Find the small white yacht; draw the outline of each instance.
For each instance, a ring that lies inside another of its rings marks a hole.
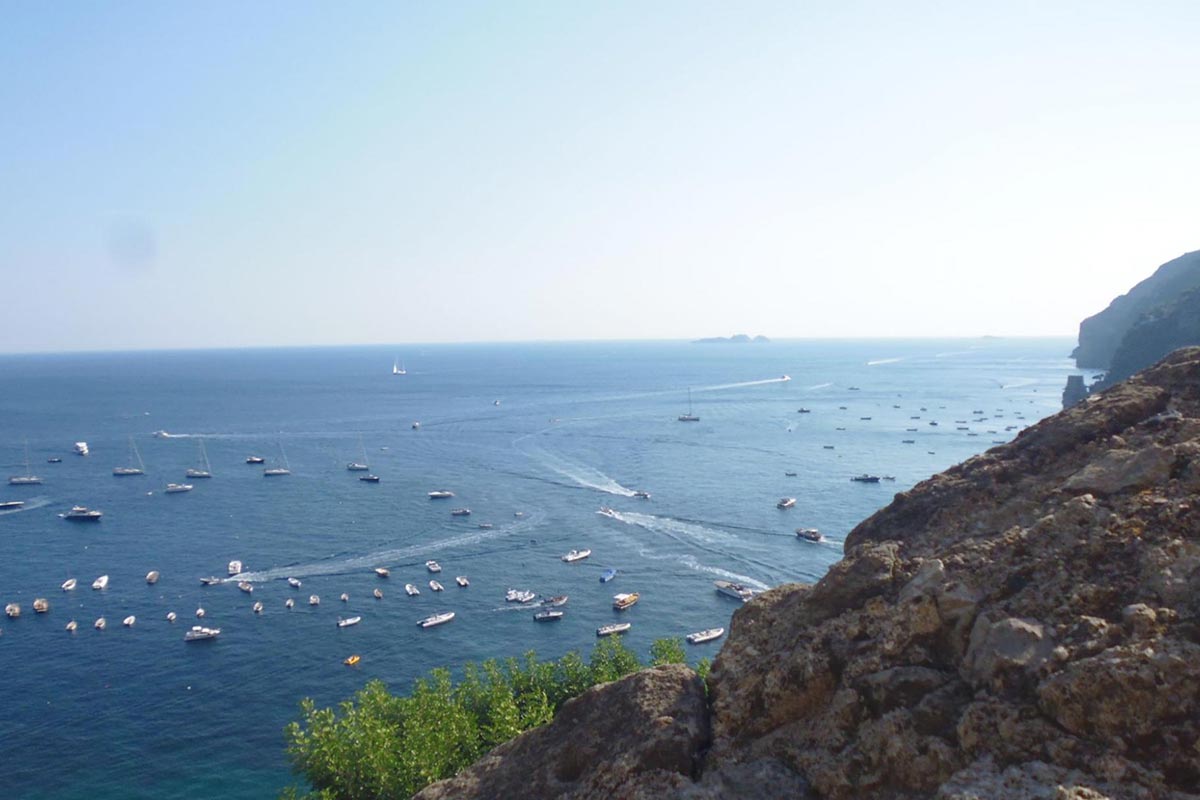
[[[573,549],[561,557],[561,560],[568,563],[574,563],[588,558],[593,552],[589,549],[585,549],[581,550]]]
[[[9,618],[14,619],[19,618],[21,614],[21,606],[16,603],[10,603],[5,606],[5,613]]]
[[[75,589],[77,585],[77,579],[73,578],[69,578],[68,580],[64,581],[61,587],[63,591],[71,591]]]
[[[294,577],[288,577],[287,580],[288,585],[293,588],[299,588],[302,586],[302,582],[298,579]]]
[[[348,602],[349,598],[349,597],[348,593],[342,593],[339,599],[343,602]]]
[[[0,512],[7,511],[14,511],[23,508],[25,504],[25,501],[16,500],[11,501],[0,501]]]
[[[98,630],[104,630],[106,627],[106,619],[103,617],[99,617],[94,623],[94,628]]]
[[[254,589],[253,585],[246,581],[239,581],[237,585],[239,590],[249,594],[253,593]]]
[[[598,628],[596,632],[597,637],[603,637],[612,635],[625,633],[631,629],[632,624],[627,622],[607,624]]]
[[[185,633],[184,642],[215,639],[222,631],[218,628],[210,628],[198,625],[193,627]]]
[[[456,576],[455,581],[459,587],[467,587],[471,584],[466,576]]]
[[[36,613],[47,613],[49,610],[49,601],[45,598],[36,598],[33,602],[33,608]]]
[[[99,576],[93,583],[91,587],[95,590],[104,590],[108,585],[110,576],[106,575]]]
[[[156,570],[151,570],[153,571],[148,572],[145,579],[147,584],[153,585],[157,583],[160,577],[160,573]]]
[[[449,622],[455,618],[455,612],[445,612],[443,613],[435,614],[418,621],[418,626],[425,628],[434,627]]]
[[[451,516],[461,517],[470,516],[472,512],[469,508],[462,507],[464,508],[458,508],[451,511]]]
[[[792,508],[796,505],[796,498],[786,497],[780,499],[776,504],[778,509],[784,510]]]
[[[373,591],[373,596],[377,599],[383,599],[383,593],[381,589],[375,588]]]
[[[383,567],[378,567],[373,570],[377,576],[381,578],[387,578],[390,576],[390,572],[387,568]]]
[[[429,583],[431,590],[439,592],[443,591],[444,589],[443,585],[439,582],[435,580],[430,580]]]
[[[253,612],[257,614],[262,614],[264,607],[262,601],[256,601],[252,607]]]
[[[309,606],[315,606],[319,605],[320,601],[319,595],[310,595],[309,600]]]
[[[223,579],[215,576],[201,577],[200,580],[201,584],[206,586],[213,585],[217,585],[223,582]]]
[[[294,607],[294,598],[287,598],[285,601],[285,607],[289,609]]]
[[[565,612],[558,610],[551,610],[547,610],[539,611],[533,615],[534,620],[538,622],[552,622],[561,620],[563,617]]]
[[[689,634],[685,637],[688,643],[693,644],[699,644],[717,639],[723,635],[726,630],[719,626],[718,628],[708,629]]]
[[[429,572],[434,573],[439,573],[443,570],[436,560],[428,560],[425,564]]]
[[[541,604],[542,606],[557,607],[565,605],[569,599],[569,595],[561,595],[544,599]]]
[[[203,439],[199,439],[198,443],[200,454],[200,463],[198,467],[188,468],[185,474],[185,478],[190,479],[208,479],[212,478],[211,467],[207,455]]]
[[[427,493],[429,499],[446,499],[454,497],[454,492],[447,490],[435,490]]]
[[[166,620],[172,623],[176,621],[177,617],[176,613],[174,611],[170,611],[166,616]]]
[[[84,441],[74,442],[73,451],[74,453],[81,456],[87,456],[89,452],[88,444]]]
[[[76,632],[78,625],[76,620],[71,620],[65,625],[65,630],[69,632]]]
[[[199,619],[205,618],[206,613],[205,609],[202,607],[198,607],[195,612],[195,616]]]
[[[718,593],[725,596],[738,600],[742,602],[746,602],[754,596],[754,591],[746,586],[740,584],[727,581],[715,581],[714,584]]]
[[[111,474],[119,477],[144,475],[145,466],[138,451],[134,442],[133,437],[129,437],[131,459],[130,457],[130,466],[114,467]]]
[[[811,542],[817,543],[821,542],[825,539],[818,529],[814,528],[798,528],[795,532],[798,538]]]
[[[133,627],[136,622],[136,616],[130,615],[124,619],[122,624],[126,627]]]
[[[193,491],[194,485],[192,484],[184,484],[168,483],[165,489],[165,493],[181,493]]]
[[[633,494],[634,497],[641,499],[650,499],[651,495],[648,491],[642,490],[636,490]]]
[[[420,594],[419,589],[415,585],[411,583],[407,583],[405,586],[405,591],[408,596],[415,596]]]
[[[89,522],[99,522],[102,516],[102,512],[82,506],[76,505],[69,511],[61,515],[64,519],[72,521]]]
[[[353,616],[345,619],[339,618],[337,622],[337,627],[342,628],[353,626],[359,624],[362,620],[361,616]]]
[[[235,559],[229,562],[227,567],[228,575],[233,576],[240,574],[243,570],[243,562]]]
[[[609,507],[605,506],[601,506],[597,512],[599,514],[607,517],[616,519],[618,516],[617,512],[613,509]]]

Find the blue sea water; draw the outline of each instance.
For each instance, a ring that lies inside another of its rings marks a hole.
[[[653,639],[727,624],[735,604],[713,591],[713,580],[730,579],[758,588],[819,579],[840,556],[845,533],[897,493],[1057,410],[1065,375],[1073,373],[1067,339],[779,341],[770,344],[586,343],[39,355],[0,358],[0,472],[22,473],[26,438],[41,487],[0,487],[0,500],[25,499],[22,511],[0,513],[0,603],[21,602],[23,617],[0,621],[0,796],[8,798],[269,798],[292,781],[281,732],[304,696],[333,705],[375,677],[401,692],[431,667],[537,651],[544,658],[592,648],[597,626],[619,619],[634,623],[625,643],[644,655]],[[509,586],[570,597],[563,622],[536,625],[530,609],[503,601]],[[184,495],[162,492],[198,462],[198,437],[203,439],[215,476]],[[214,642],[184,644],[183,635],[200,605],[223,634]],[[242,559],[256,591],[198,583]],[[275,462],[283,453],[293,474],[269,479],[244,459],[255,453]],[[111,469],[128,463],[131,436],[146,463],[146,476],[114,478]],[[104,510],[100,524],[72,524],[58,517],[75,503]],[[360,436],[379,485],[362,483],[344,465],[361,457]],[[453,623],[423,631],[415,621],[441,609],[458,613]],[[611,609],[612,594],[641,592],[641,603],[621,615]],[[445,593],[431,592],[424,561],[440,560]],[[828,539],[819,545],[797,540],[796,527],[818,527]],[[588,561],[565,565],[560,555],[583,546],[594,550]],[[875,485],[849,481],[863,471],[895,477]],[[693,658],[715,655],[720,641],[688,649]],[[339,630],[337,618],[361,614],[363,624]],[[35,596],[51,600],[49,614],[32,613]],[[689,390],[698,422],[682,423]],[[454,500],[430,501],[426,492],[453,489]],[[69,453],[79,439],[90,443],[90,457]],[[101,573],[112,576],[107,591],[89,588]],[[403,357],[409,374],[391,375],[394,357]],[[774,505],[784,495],[799,499],[791,511]],[[404,596],[406,581],[422,586],[420,597]],[[58,589],[68,576],[80,579],[73,593]],[[606,567],[619,570],[614,582],[597,581]],[[356,669],[341,663],[352,652],[363,656]],[[450,517],[458,505],[473,509],[470,518]],[[152,568],[163,574],[156,586],[143,581]],[[468,590],[453,585],[459,573],[471,577]],[[596,513],[601,505],[617,509],[616,520]],[[376,578],[375,566],[390,567],[390,580]],[[108,630],[91,629],[103,614]]]

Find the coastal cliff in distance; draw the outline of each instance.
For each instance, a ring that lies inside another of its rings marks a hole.
[[[1200,348],[1183,349],[1131,379],[1023,431],[1017,438],[922,482],[855,528],[847,537],[845,558],[815,585],[785,585],[765,593],[738,610],[705,687],[686,666],[661,667],[594,688],[564,706],[552,723],[506,743],[456,777],[428,786],[417,798],[537,797],[708,800],[731,797],[992,799],[999,798],[1195,800],[1200,797],[1200,495]]]
[[[1200,250],[1181,256],[1160,266],[1153,274],[1133,287],[1129,292],[1114,299],[1106,309],[1084,320],[1080,325],[1078,345],[1071,355],[1080,369],[1108,369],[1125,338],[1146,315],[1161,315],[1161,308],[1175,303],[1184,294],[1200,288]],[[1137,369],[1149,366],[1156,358],[1138,364]],[[1200,340],[1192,339],[1189,344],[1200,344]]]
[[[763,335],[759,335],[752,337],[746,334],[736,334],[729,337],[710,337],[693,340],[693,343],[704,344],[739,344],[762,343],[769,343],[770,339]]]

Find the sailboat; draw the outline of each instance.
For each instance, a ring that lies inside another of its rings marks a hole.
[[[133,437],[130,435],[129,440],[130,445],[131,465],[127,467],[114,467],[111,473],[115,476],[133,476],[144,475],[144,463],[136,447]],[[132,465],[136,463],[137,467]]]
[[[688,392],[688,413],[679,415],[678,421],[687,422],[691,422],[700,421],[699,417],[693,414],[691,395],[691,391],[689,387]]]
[[[367,462],[365,447],[363,443],[361,435],[359,436],[360,448],[362,455],[362,461],[357,461],[349,462],[346,467],[348,471],[369,471],[369,466]]]
[[[280,440],[278,443],[278,449],[283,466],[275,466],[264,469],[263,473],[264,477],[290,475],[290,466]]]
[[[37,485],[42,483],[42,479],[32,474],[30,464],[28,443],[27,439],[24,444],[25,456],[25,469],[22,475],[9,477],[8,481],[9,485]]]
[[[211,478],[211,468],[203,440],[198,440],[201,459],[201,466],[198,468],[189,468],[186,472],[186,477],[190,479],[197,478]]]
[[[407,373],[406,369],[402,361],[394,360],[392,374],[395,375],[406,375]]]

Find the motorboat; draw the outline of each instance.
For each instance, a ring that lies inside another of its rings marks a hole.
[[[63,518],[70,521],[91,522],[99,522],[102,516],[102,512],[82,506],[76,505],[69,511],[62,515]]]
[[[458,586],[464,588],[469,586],[470,582],[466,576],[456,576],[455,580]]]
[[[783,374],[780,378],[780,382],[786,382],[791,381],[791,377],[787,374]]]
[[[122,624],[126,627],[133,627],[136,622],[136,616],[130,615],[123,619]]]
[[[648,491],[642,490],[634,490],[633,497],[641,499],[650,499],[651,495]]]
[[[145,466],[137,449],[132,437],[129,438],[130,448],[130,466],[113,467],[112,475],[119,477],[138,476],[145,474]]]
[[[714,640],[721,637],[726,632],[722,626],[717,628],[707,629],[689,634],[685,637],[688,643],[693,644],[699,644]]]
[[[44,613],[48,612],[50,606],[48,600],[45,598],[36,598],[33,602],[33,608],[36,613]]]
[[[153,438],[172,438],[170,433],[164,430],[157,430],[152,433]]]
[[[415,585],[411,583],[407,583],[405,586],[405,591],[408,596],[416,596],[420,594],[419,589]]]
[[[148,572],[145,578],[147,584],[152,585],[156,584],[160,577],[160,572],[156,570],[151,570],[153,571]]]
[[[256,601],[252,607],[253,612],[257,614],[262,614],[264,607],[262,601]]]
[[[285,601],[285,607],[291,610],[294,606],[294,598],[287,598]]]
[[[617,574],[617,570],[613,569],[608,569],[603,572],[599,578],[600,583],[606,583],[614,579]]]
[[[181,493],[193,491],[194,485],[192,484],[184,484],[168,483],[165,489],[165,493]]]
[[[753,590],[741,584],[725,581],[714,581],[717,593],[743,602],[750,600],[755,594]]]
[[[47,463],[57,464],[58,463],[62,463],[62,457],[53,456],[46,459]]]
[[[377,599],[383,599],[383,593],[381,589],[375,588],[373,591],[373,596]]]
[[[370,483],[380,483],[380,477],[376,475],[372,474],[369,474],[358,477],[360,481]]]
[[[369,467],[367,464],[358,462],[349,462],[346,466],[347,471],[368,471]]]
[[[785,471],[785,477],[797,477],[798,473],[794,471]]]
[[[421,426],[419,421],[414,421],[410,427],[414,430],[419,430]]]
[[[266,463],[264,457],[259,456],[255,455],[251,455],[245,459],[245,463],[254,465]]]
[[[354,666],[358,664],[361,660],[361,656],[357,654],[352,654],[344,660],[344,664],[348,666]]]
[[[780,499],[776,504],[778,509],[784,510],[792,508],[796,505],[796,498],[786,497]]]
[[[597,637],[603,637],[618,634],[623,634],[630,630],[632,624],[628,622],[614,623],[604,625],[599,627],[596,632]]]
[[[63,591],[71,591],[75,589],[77,585],[77,579],[73,578],[69,578],[68,580],[64,581],[61,587]]]
[[[309,600],[309,606],[315,606],[319,605],[320,601],[319,595],[310,595]]]
[[[337,627],[342,628],[353,626],[359,624],[362,620],[361,616],[353,616],[345,619],[339,618],[337,621]]]
[[[488,530],[494,528],[493,523],[488,522],[478,523],[478,528],[484,530]]]
[[[390,572],[387,568],[383,567],[378,567],[373,570],[377,576],[381,578],[387,578],[390,576]]]
[[[451,511],[451,516],[461,517],[470,516],[472,512],[469,508],[458,508]]]
[[[227,571],[230,576],[234,576],[240,574],[243,570],[243,562],[235,559],[229,562],[227,566]]]
[[[288,577],[287,580],[288,585],[293,588],[300,588],[302,585],[302,581],[294,577]]]
[[[73,450],[74,453],[80,456],[87,456],[89,453],[88,442],[80,441],[74,443]]]
[[[286,467],[273,467],[264,469],[263,473],[264,477],[285,476],[291,474],[290,469]]]
[[[868,483],[879,483],[882,477],[863,473],[864,474],[850,478],[851,482]]]
[[[71,620],[65,625],[65,630],[69,632],[74,632],[77,630],[78,624],[75,620]]]
[[[207,577],[202,577],[199,581],[204,585],[216,585],[222,583],[223,579],[215,576],[211,576]]]
[[[500,399],[496,399],[492,402],[494,406],[499,406],[501,405],[501,401]]]
[[[449,622],[455,618],[455,612],[445,612],[443,613],[435,614],[418,621],[418,626],[425,628],[434,627]]]
[[[825,539],[818,529],[812,528],[798,528],[795,532],[798,538],[811,542],[820,542]]]
[[[434,573],[438,573],[442,571],[440,564],[434,560],[428,560],[425,564],[429,572]]]
[[[599,514],[607,517],[616,519],[618,516],[617,512],[613,509],[609,507],[605,506],[601,506],[597,512]]]
[[[176,613],[173,610],[166,615],[166,620],[172,623],[176,621],[177,617]]]
[[[106,625],[106,620],[103,616],[94,621],[93,627],[97,630],[105,631]]]
[[[109,576],[107,575],[100,576],[93,582],[92,587],[95,590],[102,590],[107,588],[109,581]]]
[[[557,607],[565,605],[569,599],[569,595],[563,595],[559,596],[556,596],[544,599],[541,604],[542,606],[553,607]]]
[[[21,606],[16,603],[10,603],[5,605],[5,615],[11,619],[16,619],[20,617],[21,613]]]
[[[339,598],[342,602],[348,602],[349,598],[349,597],[348,593],[342,593]]]
[[[431,590],[439,592],[443,591],[444,589],[443,585],[439,582],[435,580],[430,580],[429,583]]]
[[[568,563],[574,563],[588,558],[592,553],[591,549],[576,550],[578,549],[573,549],[561,557],[561,560]]]
[[[510,589],[506,591],[506,602],[512,602],[527,603],[533,601],[536,597],[536,593],[528,590]]]
[[[524,518],[527,514],[523,511],[515,511],[513,515],[516,518]]]
[[[25,501],[16,500],[11,501],[6,501],[0,502],[0,511],[10,511],[20,509],[25,505]]]
[[[447,490],[435,490],[427,493],[428,498],[432,500],[439,499],[446,499],[454,497],[454,492]]]
[[[239,590],[249,594],[253,592],[254,588],[252,584],[248,582],[244,581],[239,581],[237,585]]]
[[[219,628],[212,628],[196,625],[186,632],[184,639],[185,642],[209,640],[214,639],[222,632]]]
[[[195,612],[196,618],[201,619],[205,618],[206,612],[203,607],[198,607]]]
[[[613,609],[620,611],[626,610],[638,602],[640,598],[639,593],[619,593],[613,597]]]
[[[559,610],[544,610],[534,614],[533,617],[536,622],[553,622],[561,620],[564,615],[564,612]]]
[[[811,410],[807,408],[803,407],[802,407],[798,409],[797,413],[804,414],[812,413],[811,412]]]

